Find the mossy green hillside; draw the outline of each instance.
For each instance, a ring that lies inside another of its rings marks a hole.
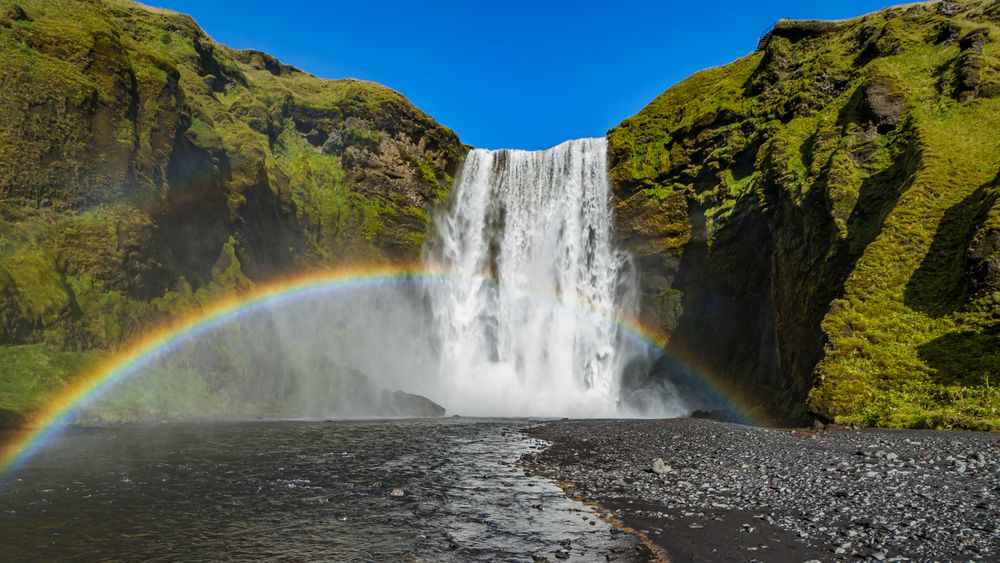
[[[241,292],[268,278],[348,262],[410,261],[418,257],[432,208],[446,199],[452,176],[467,148],[450,132],[389,88],[359,80],[323,80],[255,51],[236,51],[212,41],[190,17],[122,0],[0,0],[0,213],[0,355],[4,382],[0,408],[31,410],[94,356],[126,343],[151,324],[195,310],[216,297]]]
[[[996,384],[1000,363],[1000,243],[997,193],[1000,170],[1000,1],[966,1],[908,5],[841,22],[779,22],[754,53],[731,64],[702,72],[675,86],[609,133],[611,170],[617,201],[618,225],[644,273],[644,301],[652,319],[672,333],[671,347],[697,358],[749,400],[784,415],[810,411],[827,418],[892,426],[1000,429],[1000,396]]]

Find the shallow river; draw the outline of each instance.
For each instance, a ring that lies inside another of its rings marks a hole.
[[[518,432],[528,421],[451,419],[390,421],[265,421],[69,429],[0,487],[0,558],[7,560],[128,559],[195,560],[531,560],[532,556],[574,560],[634,559],[637,552],[632,537],[616,533],[588,507],[566,497],[552,481],[527,475],[516,465],[521,456],[544,446]]]

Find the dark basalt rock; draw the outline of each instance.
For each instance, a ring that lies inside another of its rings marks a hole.
[[[301,70],[291,65],[281,63],[278,59],[271,55],[263,52],[251,49],[234,52],[234,57],[239,61],[257,68],[261,68],[266,70],[275,76],[281,76],[289,74],[302,72]]]
[[[12,4],[3,10],[0,14],[0,26],[9,26],[11,23],[21,21],[32,21],[30,19],[22,7],[16,4]]]
[[[816,20],[780,20],[770,31],[771,36],[787,38],[792,41],[798,41],[819,36],[835,31],[840,28],[839,22]]]
[[[973,295],[987,295],[991,293],[1000,291],[1000,230],[991,229],[985,232],[974,242],[967,255],[967,270]]]
[[[990,28],[978,28],[968,33],[960,40],[959,45],[962,51],[955,61],[955,75],[954,94],[956,99],[961,102],[967,102],[976,98],[987,98],[995,96],[1000,92],[1000,83],[988,79],[990,63],[988,59],[984,54],[984,48],[990,41]]]
[[[445,416],[447,410],[438,404],[420,395],[408,393],[401,391],[394,391],[382,390],[381,401],[382,408],[387,416],[414,417],[438,417]]]
[[[987,28],[979,28],[970,32],[964,37],[960,41],[959,45],[962,50],[967,50],[979,54],[983,53],[983,47],[990,42],[989,34],[991,29]]]
[[[883,131],[893,128],[899,120],[905,109],[905,99],[894,82],[885,77],[878,77],[865,85],[863,92],[864,109],[873,122]]]
[[[938,2],[937,9],[938,14],[947,17],[953,17],[958,13],[961,7],[959,2],[951,0],[945,0]]]

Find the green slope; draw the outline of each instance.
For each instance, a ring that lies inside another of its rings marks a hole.
[[[704,71],[672,88],[609,133],[619,228],[643,272],[646,316],[670,332],[673,350],[704,362],[748,400],[780,415],[813,413],[832,419],[893,426],[1000,428],[1000,222],[1000,2],[968,1],[909,5],[842,22],[779,22],[754,53],[729,65]]]
[[[453,174],[467,148],[450,132],[389,88],[358,80],[323,80],[283,64],[262,52],[232,50],[211,40],[190,17],[121,0],[0,0],[0,235],[0,408],[31,410],[93,358],[131,338],[149,324],[187,312],[220,295],[243,291],[270,277],[347,262],[409,261],[418,258],[431,209],[447,196]]]

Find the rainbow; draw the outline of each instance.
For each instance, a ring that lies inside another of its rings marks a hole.
[[[152,362],[194,338],[208,333],[248,313],[301,298],[332,291],[415,281],[447,280],[451,277],[446,271],[433,269],[425,265],[365,265],[326,270],[275,281],[258,287],[246,294],[221,299],[188,316],[165,323],[109,356],[88,372],[72,381],[63,391],[32,417],[32,428],[16,433],[13,439],[0,447],[0,479],[17,470],[65,426],[71,422],[75,413]],[[665,347],[665,337],[656,330],[645,327],[636,319],[614,319],[625,332],[661,350]],[[743,416],[749,411],[738,403],[706,370],[693,368],[693,362],[677,360],[702,379],[705,385]],[[590,310],[589,313],[606,318],[614,318],[613,312]],[[574,304],[571,299],[559,296],[558,301]]]

